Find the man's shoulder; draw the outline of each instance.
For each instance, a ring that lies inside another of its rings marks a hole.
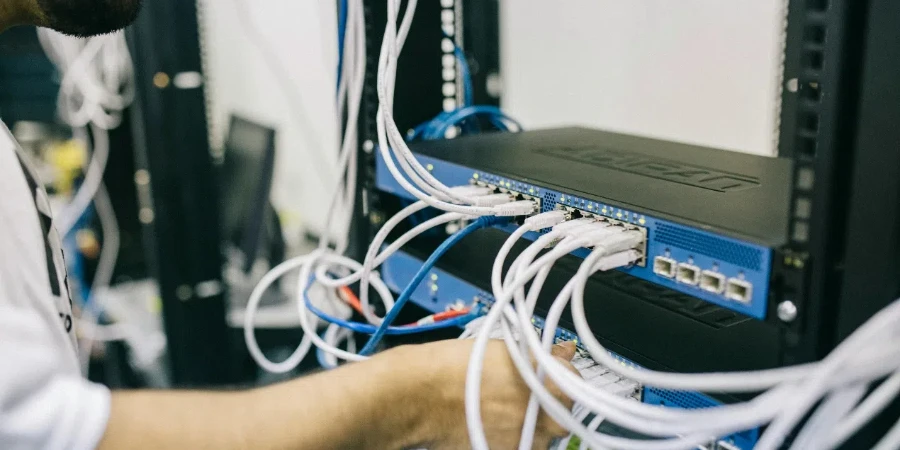
[[[49,200],[34,172],[6,127],[0,123],[0,200],[0,269],[16,286],[0,286],[0,302],[10,302],[35,308],[43,313],[47,320],[62,324],[63,331],[70,336],[73,328],[69,292],[60,238],[53,229]]]
[[[26,230],[33,230],[37,223],[37,218],[34,213],[35,209],[32,190],[37,188],[34,178],[27,168],[16,143],[5,125],[0,124],[0,194],[3,198],[0,202],[0,216],[4,221],[3,226],[4,234],[18,234]]]
[[[38,188],[36,180],[27,167],[15,141],[5,125],[0,124],[0,193],[2,200],[0,204],[0,220],[3,220],[3,234],[9,237],[18,237],[24,239],[33,234],[37,234],[38,220],[35,209],[34,192]]]

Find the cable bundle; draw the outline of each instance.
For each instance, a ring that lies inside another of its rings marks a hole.
[[[372,354],[384,334],[401,334],[462,325],[476,317],[479,310],[453,318],[446,314],[428,317],[416,325],[397,327],[391,325],[418,285],[439,257],[452,245],[475,230],[489,226],[508,217],[532,214],[536,205],[530,201],[517,201],[509,196],[499,197],[486,188],[467,186],[449,188],[437,181],[413,157],[393,121],[387,102],[382,102],[378,117],[380,143],[379,148],[398,180],[406,183],[420,201],[406,207],[384,224],[372,242],[362,264],[340,255],[346,250],[347,227],[340,229],[342,238],[331,249],[328,237],[323,238],[316,251],[285,262],[271,270],[261,281],[251,294],[245,319],[245,340],[252,356],[261,367],[271,372],[286,372],[296,367],[314,345],[323,352],[345,360],[361,360]],[[328,214],[327,223],[331,222],[339,203],[352,212],[356,173],[356,128],[365,70],[365,31],[361,0],[346,1],[346,12],[341,14],[347,30],[341,37],[338,95],[339,112],[347,109],[346,127],[339,160],[342,176],[338,181]],[[276,280],[293,270],[299,270],[296,286],[296,304],[304,337],[293,354],[282,362],[272,362],[264,356],[258,346],[253,331],[254,315],[264,292]],[[415,237],[442,224],[471,219],[475,221],[448,239],[423,266],[416,277],[395,302],[390,291],[374,270],[403,245]],[[305,295],[311,284],[318,283],[330,289],[340,289],[359,282],[359,311],[368,323],[353,323],[331,317],[315,306]],[[399,3],[391,2],[393,33],[386,34],[386,39],[395,40],[396,52],[383,52],[379,62],[379,96],[386,99],[390,90],[392,96],[397,56],[411,24],[416,4],[415,0],[408,5],[400,30],[395,30]],[[321,338],[317,333],[315,319],[373,335],[358,353],[339,349],[335,344],[344,338],[334,330]],[[420,224],[381,250],[390,232],[404,220],[431,205],[447,212]],[[374,289],[387,312],[384,318],[376,316],[370,304],[369,286]],[[393,163],[394,156],[412,178],[427,194],[409,184]],[[324,354],[320,359],[329,364],[335,360]],[[399,143],[400,147],[394,151],[388,150]]]
[[[60,88],[57,100],[57,114],[73,131],[75,138],[83,142],[91,155],[82,184],[65,208],[54,218],[54,226],[63,238],[71,231],[93,201],[103,233],[103,243],[97,269],[90,291],[92,296],[110,284],[119,250],[119,232],[117,220],[102,180],[109,154],[109,130],[120,126],[123,111],[134,99],[134,78],[132,62],[123,31],[86,39],[70,37],[49,29],[38,28],[38,38],[47,55],[61,75]],[[85,356],[82,361],[85,371],[95,333],[104,334],[95,324],[99,314],[86,297],[82,321],[83,345],[87,348],[80,353]],[[90,127],[90,138],[86,129]]]
[[[533,392],[519,448],[530,448],[539,406],[593,448],[640,449],[690,449],[731,434],[768,425],[756,448],[763,449],[780,448],[786,438],[817,403],[823,401],[800,431],[791,448],[832,448],[842,443],[886,406],[900,390],[900,301],[896,302],[869,321],[821,362],[778,369],[745,372],[698,374],[665,373],[622,366],[596,339],[586,320],[583,305],[585,284],[592,273],[632,263],[638,255],[609,243],[613,233],[595,242],[594,249],[557,297],[547,315],[541,338],[534,332],[531,319],[535,301],[553,261],[572,249],[574,236],[563,237],[557,247],[532,263],[539,249],[566,234],[565,228],[558,227],[535,242],[514,262],[509,272],[515,275],[501,281],[503,262],[512,244],[528,231],[536,228],[527,223],[507,240],[497,259],[491,277],[496,301],[486,319],[485,330],[494,322],[500,322],[508,348],[523,378]],[[558,322],[565,307],[570,300],[576,330],[593,360],[622,376],[639,383],[665,389],[708,392],[763,392],[752,401],[699,410],[666,408],[638,403],[597,387],[573,373],[550,354]],[[480,377],[488,334],[484,332],[477,337],[469,368],[466,395],[468,425],[474,448],[487,449],[480,414]],[[658,438],[652,441],[631,439],[595,433],[582,423],[588,412],[630,430]],[[583,409],[574,414],[545,388],[543,381],[545,374]],[[892,449],[900,445],[899,424],[876,449]],[[885,381],[866,397],[870,385],[886,377]],[[531,356],[537,361],[537,371],[529,362]],[[527,294],[522,286],[533,280]]]
[[[496,195],[473,186],[451,188],[443,184],[415,159],[393,118],[393,102],[397,63],[412,22],[417,2],[409,0],[401,20],[399,0],[387,0],[387,22],[379,56],[377,74],[378,109],[376,118],[378,149],[389,171],[400,185],[418,200],[388,220],[376,235],[362,264],[340,255],[341,245],[332,250],[325,243],[312,253],[281,264],[266,276],[251,296],[249,310],[254,311],[265,289],[282,275],[297,268],[297,309],[306,337],[289,359],[278,364],[264,359],[253,336],[252,312],[248,314],[244,333],[252,355],[267,371],[284,372],[296,366],[314,343],[322,352],[321,359],[331,367],[340,359],[361,361],[374,351],[381,335],[404,332],[422,324],[394,327],[390,325],[419,282],[446,248],[473,230],[512,216],[532,216],[507,239],[495,261],[490,279],[495,302],[475,326],[467,326],[462,335],[476,338],[467,374],[466,393],[467,422],[473,449],[487,449],[480,408],[480,381],[488,340],[499,329],[518,371],[532,391],[519,448],[531,448],[538,411],[542,409],[592,448],[659,450],[694,448],[723,436],[768,425],[757,447],[766,450],[779,447],[813,407],[815,411],[799,432],[792,448],[832,448],[843,442],[898,395],[900,381],[900,300],[877,315],[821,362],[770,370],[731,373],[679,374],[624,367],[595,339],[583,309],[585,283],[593,273],[631,265],[642,256],[635,249],[645,237],[637,232],[602,222],[587,220],[568,221],[565,212],[555,211],[536,215],[534,202],[490,197]],[[550,354],[560,316],[570,302],[577,334],[593,360],[633,386],[639,384],[666,389],[708,392],[762,392],[752,401],[699,410],[675,409],[643,404],[577,376]],[[374,269],[410,239],[438,225],[463,219],[474,221],[460,233],[450,237],[426,263],[396,301]],[[555,261],[582,246],[592,249],[575,275],[557,295],[539,336],[530,323],[537,299]],[[329,317],[304,297],[312,282],[336,290],[360,282],[357,310],[369,323],[353,323]],[[339,93],[348,91],[348,117],[357,118],[358,108],[352,75],[364,62],[363,47],[343,49]],[[437,139],[475,113],[468,104],[416,129],[411,138]],[[401,222],[429,206],[445,213],[418,225],[382,250],[387,235]],[[515,259],[504,278],[503,266],[515,242],[529,232],[554,227]],[[360,1],[348,1],[346,42],[359,42],[363,33]],[[657,439],[651,440],[628,439],[594,431],[602,419]],[[358,354],[351,342],[347,351],[336,347],[338,342],[353,339],[336,326],[373,335]],[[548,377],[579,405],[574,412],[558,401],[543,384]],[[351,139],[356,131],[346,130],[341,156],[342,166],[351,171]],[[896,425],[877,449],[882,450],[900,447],[900,424]],[[368,294],[371,285],[388,312],[383,318],[374,314]],[[312,316],[331,323],[322,338],[318,336]],[[350,177],[341,183],[348,198],[353,189]],[[476,309],[460,317],[460,324],[475,319]],[[870,385],[885,380],[868,395]],[[582,422],[593,414],[591,425]]]

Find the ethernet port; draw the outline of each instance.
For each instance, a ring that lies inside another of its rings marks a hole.
[[[584,217],[584,216],[580,210],[576,209],[572,209],[571,212],[571,220],[579,219],[580,218]]]
[[[725,295],[729,300],[733,300],[741,303],[748,304],[750,303],[752,295],[752,285],[746,281],[735,278],[728,279]]]
[[[692,285],[697,285],[699,281],[700,273],[700,269],[696,266],[690,264],[684,263],[680,263],[677,268],[677,281],[681,283]]]
[[[658,275],[668,278],[674,278],[676,274],[676,270],[677,264],[675,260],[662,256],[658,256],[654,258],[653,271]]]
[[[705,291],[716,294],[720,294],[724,291],[726,283],[725,277],[719,273],[706,270],[700,274],[700,287]]]

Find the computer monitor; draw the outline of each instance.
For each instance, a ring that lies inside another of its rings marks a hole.
[[[243,271],[249,272],[265,244],[274,244],[277,248],[283,240],[277,223],[278,219],[269,200],[274,170],[276,130],[247,119],[232,114],[229,130],[224,149],[224,159],[220,176],[222,223],[224,239],[240,251],[244,259]]]

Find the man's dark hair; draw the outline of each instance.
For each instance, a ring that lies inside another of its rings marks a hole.
[[[123,28],[135,20],[141,6],[141,0],[37,0],[38,5],[46,16],[47,26],[68,35],[84,37],[108,33]]]

